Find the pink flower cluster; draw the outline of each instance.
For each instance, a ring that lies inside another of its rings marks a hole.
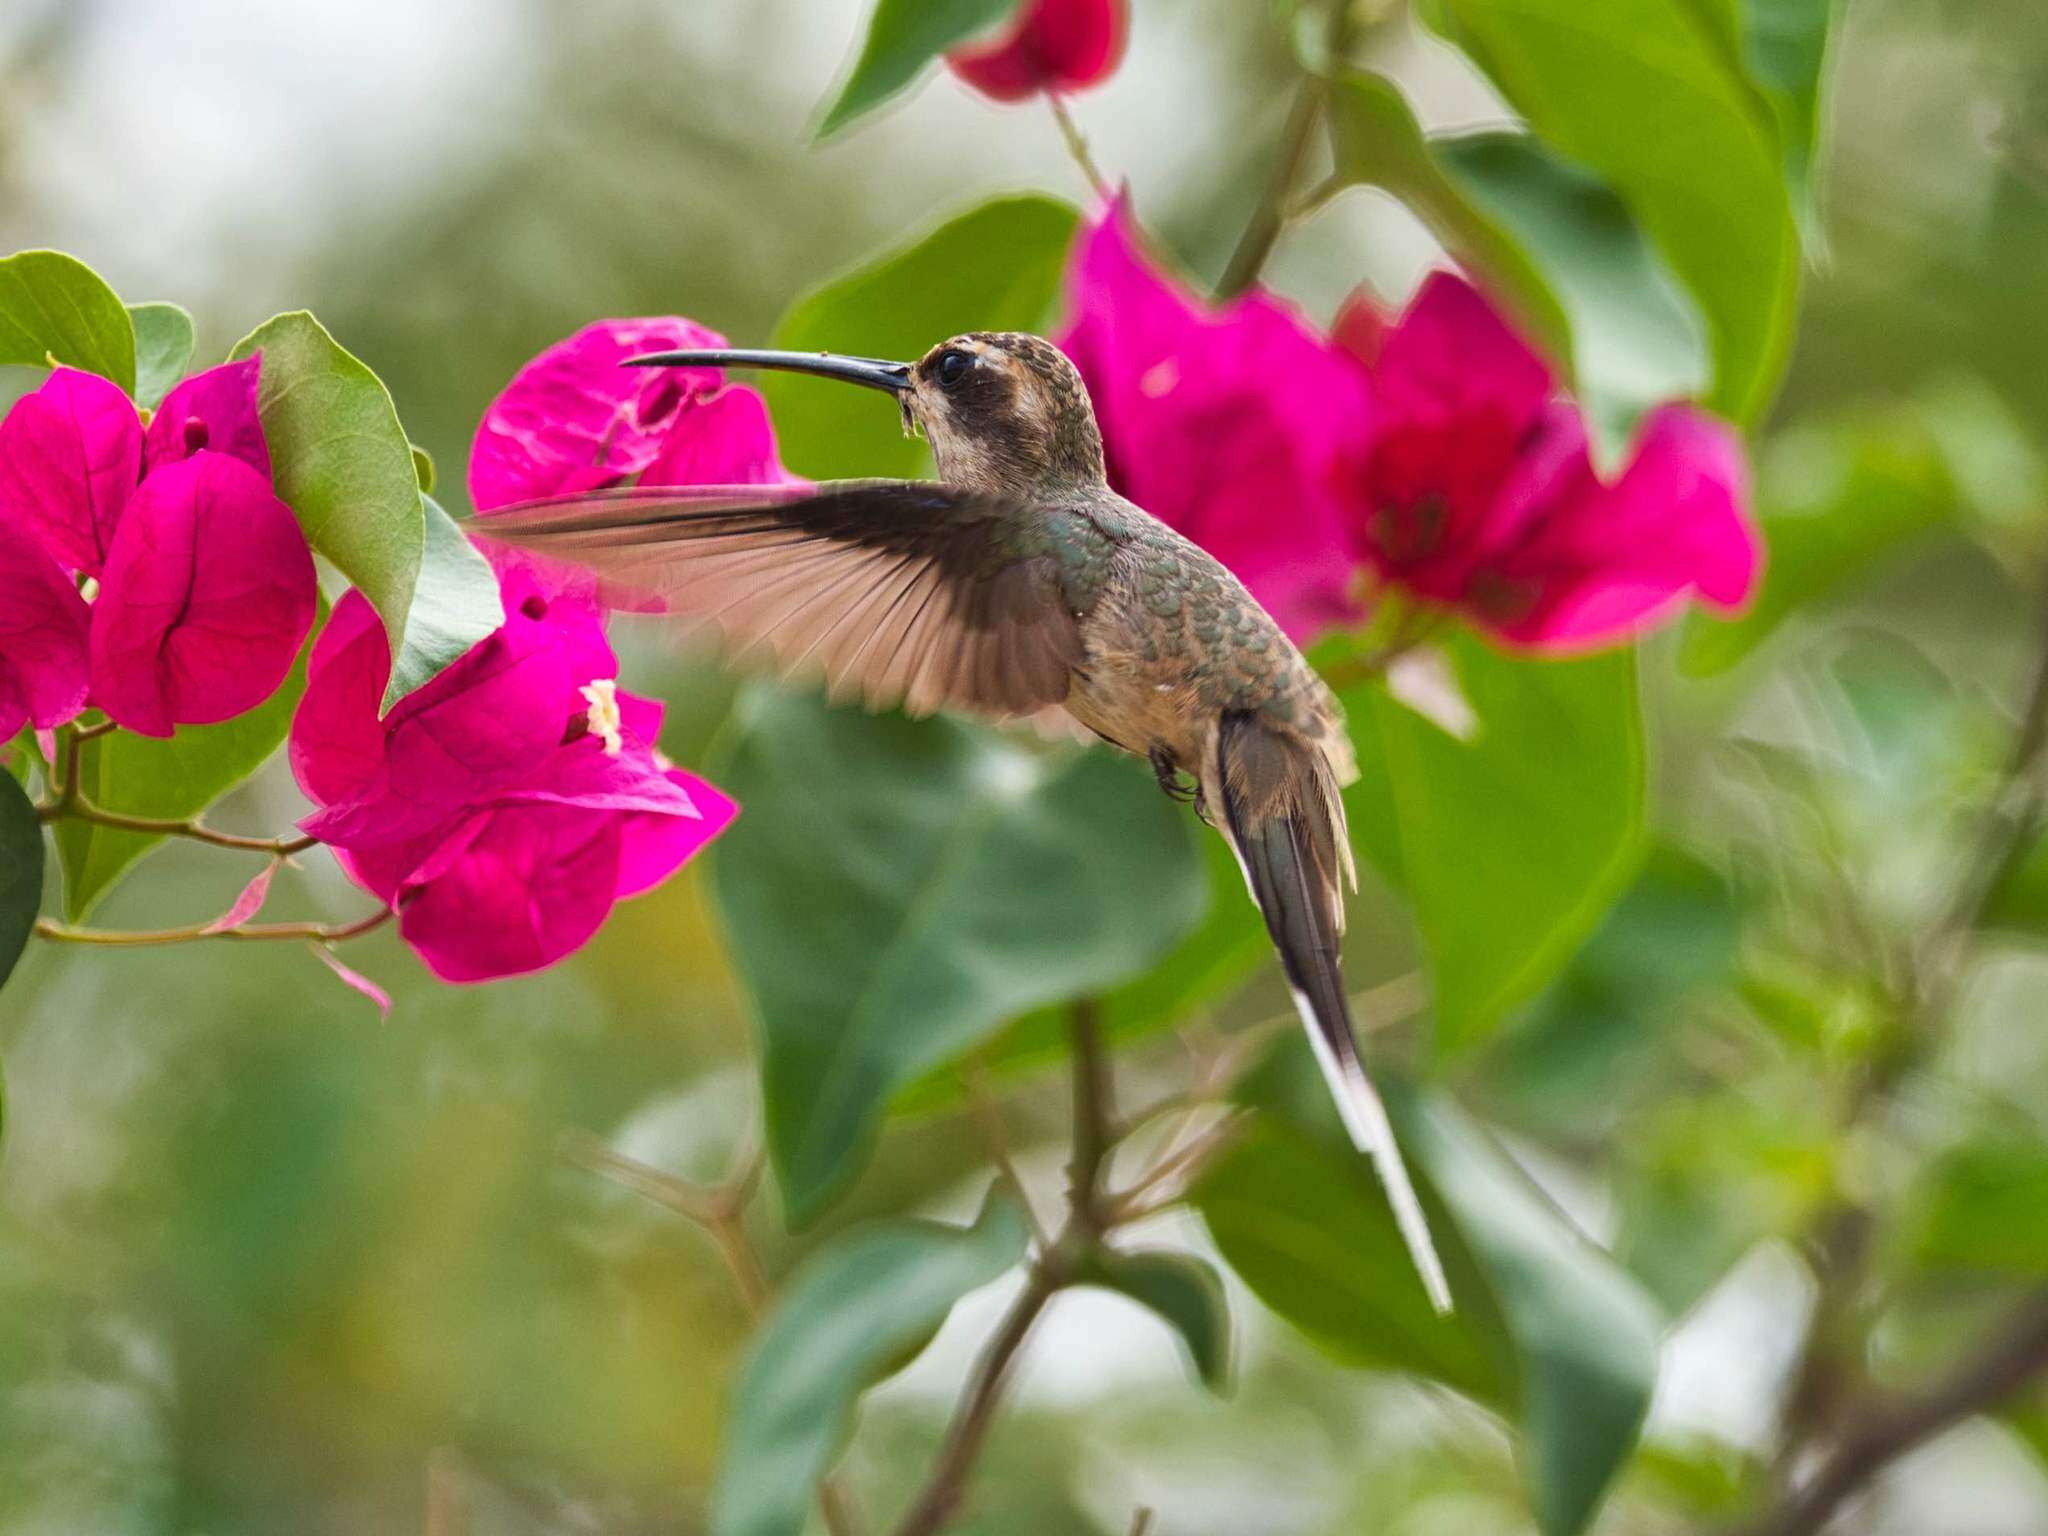
[[[1570,653],[1621,643],[1667,619],[1691,597],[1733,612],[1752,595],[1761,569],[1762,543],[1749,516],[1745,454],[1733,429],[1693,406],[1667,403],[1645,418],[1624,471],[1609,484],[1593,470],[1583,417],[1541,357],[1471,283],[1447,271],[1431,275],[1402,316],[1390,321],[1361,296],[1350,302],[1327,339],[1281,301],[1257,291],[1221,308],[1207,307],[1148,262],[1119,203],[1084,233],[1069,269],[1070,327],[1059,340],[1087,379],[1103,427],[1113,484],[1226,562],[1297,640],[1360,619],[1383,588],[1458,614],[1506,646],[1536,653]]]
[[[511,557],[499,564],[504,625],[380,719],[378,711],[392,661],[382,625],[359,593],[343,599],[314,649],[307,691],[292,725],[290,755],[301,788],[321,807],[302,827],[332,848],[351,879],[398,911],[401,934],[440,977],[470,982],[541,969],[583,945],[618,901],[652,888],[718,835],[738,813],[735,804],[709,783],[669,764],[657,750],[661,705],[620,689],[602,612],[590,590]],[[721,337],[676,318],[599,322],[547,350],[522,369],[485,413],[472,446],[468,482],[477,508],[619,484],[752,483],[784,479],[764,403],[755,391],[725,385],[717,370],[628,370],[622,358],[663,347],[723,345]]]
[[[1290,631],[1301,638],[1360,619],[1384,587],[1460,614],[1509,646],[1554,653],[1617,643],[1664,618],[1691,595],[1731,609],[1754,588],[1761,549],[1746,512],[1743,457],[1733,431],[1687,405],[1666,405],[1648,418],[1627,468],[1611,485],[1593,473],[1582,420],[1542,360],[1470,283],[1440,273],[1395,322],[1355,300],[1326,338],[1281,301],[1258,291],[1218,310],[1202,304],[1148,262],[1120,205],[1083,233],[1068,272],[1072,322],[1060,341],[1089,381],[1115,484],[1230,564]],[[462,982],[540,968],[583,944],[618,900],[655,885],[719,833],[737,810],[719,791],[659,757],[659,705],[619,690],[598,594],[572,576],[497,553],[507,620],[496,633],[382,719],[376,714],[391,664],[382,626],[359,594],[344,599],[317,645],[292,736],[293,769],[320,810],[303,825],[335,849],[351,877],[400,912],[401,931],[440,976]],[[481,513],[530,498],[626,485],[787,483],[762,397],[711,369],[635,370],[619,364],[643,351],[724,343],[688,320],[657,318],[600,321],[546,350],[520,371],[484,415],[472,445],[468,485]]]
[[[177,725],[214,723],[239,715],[273,693],[286,674],[315,617],[316,585],[311,553],[290,509],[272,491],[269,455],[256,406],[260,357],[195,374],[172,389],[147,425],[123,390],[94,374],[59,367],[0,422],[0,741],[27,725],[53,729],[92,703],[130,731],[167,738]]]
[[[379,719],[391,658],[382,624],[359,592],[344,597],[314,648],[308,687],[292,724],[289,755],[300,786],[322,808],[301,825],[332,848],[350,878],[399,912],[400,932],[436,974],[450,981],[475,981],[540,969],[582,946],[602,924],[615,902],[657,885],[729,824],[737,808],[710,784],[668,764],[655,748],[662,714],[660,704],[620,690],[601,614],[587,599],[546,592],[526,573],[512,572],[503,580],[504,626]]]

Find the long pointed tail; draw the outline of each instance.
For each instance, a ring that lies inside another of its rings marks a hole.
[[[1223,805],[1223,827],[1279,954],[1295,1001],[1344,1124],[1354,1144],[1373,1159],[1404,1241],[1433,1305],[1440,1314],[1452,1311],[1452,1297],[1426,1220],[1382,1105],[1361,1064],[1339,962],[1343,818],[1326,765],[1248,715],[1229,715],[1220,724],[1213,781]]]

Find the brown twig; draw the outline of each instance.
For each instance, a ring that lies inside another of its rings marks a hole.
[[[223,848],[262,853],[277,857],[288,857],[317,846],[319,839],[304,835],[288,838],[264,838],[216,831],[197,819],[169,819],[144,817],[106,810],[74,796],[46,802],[37,806],[38,817],[45,822],[68,819],[143,834],[180,837]]]
[[[1100,1003],[1088,998],[1073,1005],[1069,1017],[1073,1064],[1074,1113],[1067,1221],[1057,1240],[1039,1249],[1026,1273],[1025,1283],[975,1363],[926,1482],[895,1529],[895,1536],[935,1536],[957,1512],[973,1467],[985,1443],[1021,1350],[1052,1297],[1077,1278],[1098,1251],[1106,1228],[1101,1176],[1114,1138],[1115,1116],[1112,1068],[1102,1040]]]
[[[2036,660],[2003,771],[1980,816],[1949,901],[1916,954],[1903,955],[1892,1000],[1905,1026],[1852,1083],[1839,1121],[1845,1131],[1856,1126],[1930,1050],[1964,980],[1970,941],[2002,880],[2030,845],[2045,808],[2040,762],[2048,742],[2048,595],[2039,602]],[[1780,1438],[1770,1475],[1789,1505],[1793,1471],[1808,1447],[1837,1434],[1836,1426],[1851,1419],[1860,1385],[1857,1313],[1876,1233],[1876,1215],[1853,1199],[1840,1197],[1816,1212],[1806,1244],[1818,1289],[1804,1343],[1781,1416]],[[1836,1455],[1850,1449],[1854,1428],[1840,1433]]]
[[[116,947],[145,947],[217,939],[250,941],[305,940],[325,944],[351,939],[381,927],[396,915],[391,908],[380,908],[365,917],[346,924],[326,924],[307,922],[244,924],[229,929],[213,929],[207,924],[150,930],[106,930],[73,926],[39,918],[35,925],[36,935],[50,941]]]
[[[986,1071],[977,1060],[961,1067],[960,1076],[977,1129],[1000,1179],[1007,1187],[1025,1216],[1036,1246],[1044,1247],[1049,1240],[1039,1221],[1023,1181],[1015,1165],[1001,1109],[988,1083]]]
[[[725,1178],[707,1187],[678,1177],[619,1152],[589,1133],[573,1129],[564,1131],[557,1140],[557,1154],[571,1164],[599,1174],[688,1220],[712,1238],[750,1315],[758,1318],[767,1306],[771,1289],[743,1226],[743,1213],[758,1183],[764,1158],[756,1142],[744,1142]]]
[[[463,1536],[467,1528],[466,1507],[459,1460],[452,1449],[442,1446],[431,1453],[428,1460],[424,1536]]]
[[[1869,1412],[1848,1427],[1816,1472],[1752,1525],[1743,1528],[1743,1536],[1818,1536],[1844,1502],[1898,1458],[1975,1414],[1998,1404],[2048,1370],[2048,1289],[2034,1292],[1951,1372],[1919,1394]]]

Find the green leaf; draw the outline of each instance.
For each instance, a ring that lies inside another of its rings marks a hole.
[[[180,306],[169,302],[150,302],[127,307],[133,329],[136,355],[136,381],[134,395],[137,406],[154,410],[172,386],[182,379],[195,347],[195,334],[192,316]]]
[[[0,774],[0,987],[6,984],[32,932],[40,904],[45,864],[45,845],[40,821],[23,785],[10,774]]]
[[[404,655],[407,624],[424,560],[426,518],[411,449],[388,392],[373,372],[339,345],[309,312],[299,311],[273,317],[235,346],[232,360],[262,352],[259,409],[272,460],[276,491],[295,513],[312,547],[331,561],[366,596],[383,620],[393,656]],[[387,692],[385,708],[404,694]]]
[[[1397,87],[1376,75],[1353,75],[1333,87],[1331,123],[1338,171],[1345,179],[1381,186],[1403,200],[1458,259],[1487,282],[1551,356],[1566,365],[1606,461],[1618,460],[1640,415],[1657,402],[1699,393],[1710,369],[1699,316],[1619,199],[1597,179],[1556,159],[1525,135],[1489,134],[1427,140]]]
[[[1164,1250],[1106,1252],[1086,1279],[1126,1296],[1155,1313],[1175,1331],[1189,1363],[1206,1388],[1221,1395],[1229,1390],[1232,1378],[1233,1352],[1228,1299],[1221,1277],[1210,1263],[1190,1253]]]
[[[1022,0],[878,0],[858,56],[845,82],[824,115],[816,135],[825,138],[908,89],[945,51],[997,27],[1014,15]]]
[[[1767,99],[1775,115],[1784,158],[1784,172],[1810,243],[1819,242],[1818,167],[1825,127],[1821,103],[1832,35],[1841,8],[1839,0],[1740,0],[1741,51],[1748,74]]]
[[[1058,295],[1061,270],[1079,218],[1072,207],[1038,195],[993,199],[947,222],[929,234],[797,299],[776,328],[774,346],[794,350],[832,350],[873,357],[915,359],[949,336],[972,330],[1042,330]],[[793,469],[818,478],[853,475],[912,476],[923,473],[929,461],[923,444],[902,435],[897,410],[873,392],[789,373],[771,373],[757,381],[769,401]]]
[[[1553,977],[1631,879],[1641,854],[1645,813],[1643,741],[1633,651],[1621,650],[1573,660],[1512,658],[1460,633],[1445,646],[1478,721],[1475,739],[1459,741],[1375,687],[1354,687],[1343,696],[1363,776],[1345,795],[1356,846],[1412,903],[1432,975],[1439,1046],[1454,1051],[1479,1042],[1511,1007],[1532,995]]]
[[[423,447],[413,444],[411,450],[417,484],[423,496],[431,496],[436,484],[436,467],[432,456]]]
[[[1959,512],[1957,486],[1943,450],[1918,409],[1903,407],[1795,429],[1772,439],[1759,465],[1757,502],[1768,555],[1762,587],[1747,613],[1732,622],[1695,612],[1687,618],[1680,654],[1680,669],[1697,677],[1727,670],[1754,650],[1792,614],[1852,585],[1882,559],[1954,520]]]
[[[1945,1154],[1929,1171],[1908,1208],[1919,1214],[1908,1246],[1913,1257],[1923,1266],[2038,1278],[2048,1274],[2048,1233],[2039,1217],[2048,1198],[2048,1145],[2037,1139],[2013,1135],[1965,1143]]]
[[[1629,1090],[1672,1045],[1686,1016],[1683,1004],[1692,992],[1731,979],[1740,931],[1739,914],[1729,887],[1717,872],[1677,848],[1653,849],[1636,880],[1554,984],[1502,1038],[1491,1064],[1492,1091],[1512,1101],[1520,1126],[1534,1122],[1564,1135],[1596,1133],[1636,1107]]]
[[[887,1103],[900,1088],[1025,1011],[1101,991],[1135,976],[1169,952],[1199,917],[1205,892],[1193,839],[1201,829],[1132,765],[1096,751],[1049,753],[944,719],[921,723],[828,708],[816,698],[757,689],[741,699],[738,744],[718,779],[748,810],[725,839],[716,862],[716,891],[760,1017],[768,1143],[792,1221],[810,1221],[864,1164]]]
[[[0,363],[44,367],[53,359],[59,364],[97,373],[133,394],[136,377],[136,338],[127,312],[116,294],[95,271],[72,256],[52,250],[27,250],[0,260]]]
[[[81,785],[86,801],[102,809],[149,819],[179,820],[194,817],[263,765],[283,740],[306,683],[306,664],[326,611],[324,600],[308,638],[288,677],[268,699],[245,714],[211,726],[180,726],[170,739],[154,739],[121,730],[85,743],[80,752]],[[135,832],[67,819],[54,824],[59,863],[64,875],[66,915],[73,922],[83,919],[112,886],[135,862],[164,840],[161,834]]]
[[[1252,1130],[1201,1183],[1195,1200],[1224,1257],[1263,1301],[1330,1355],[1353,1365],[1408,1372],[1447,1385],[1503,1414],[1520,1430],[1522,1474],[1544,1536],[1571,1536],[1585,1527],[1636,1442],[1653,1389],[1662,1321],[1655,1304],[1630,1277],[1577,1231],[1492,1140],[1445,1097],[1416,1098],[1396,1085],[1385,1095],[1443,1253],[1458,1311],[1443,1319],[1431,1313],[1370,1166],[1344,1142],[1302,1043],[1291,1039],[1245,1089],[1264,1110]]]
[[[1783,1100],[1767,1101],[1744,1084],[1722,1093],[1668,1092],[1643,1107],[1623,1130],[1628,1142],[1616,1195],[1622,1218],[1616,1250],[1629,1268],[1674,1315],[1687,1311],[1759,1243],[1774,1236],[1795,1237],[1807,1229],[1824,1202],[1837,1197],[1838,1130],[1809,1092],[1790,1114]]]
[[[498,583],[488,563],[450,516],[430,497],[423,497],[426,530],[423,556],[405,626],[403,644],[396,657],[382,705],[385,709],[432,679],[505,621]]]
[[[1208,898],[1203,919],[1169,954],[1135,978],[1100,995],[1101,1025],[1105,1038],[1117,1044],[1186,1023],[1194,1013],[1237,989],[1274,954],[1263,919],[1247,894],[1240,869],[1220,835],[1195,834],[1206,861]],[[1017,1019],[972,1053],[975,1068],[994,1076],[1017,1075],[1066,1061],[1069,1045],[1069,1024],[1064,1010],[1042,1008]],[[952,1063],[928,1073],[894,1097],[893,1112],[923,1113],[957,1103],[963,1094],[961,1075]]]
[[[734,1389],[723,1458],[711,1501],[711,1536],[800,1536],[817,1489],[850,1434],[857,1399],[867,1388],[907,1363],[928,1342],[961,1297],[1000,1276],[1023,1258],[1029,1241],[1026,1223],[1015,1206],[991,1195],[971,1229],[923,1221],[894,1221],[855,1227],[822,1247],[797,1271],[750,1351]]]
[[[1800,247],[1774,121],[1720,38],[1686,0],[1614,0],[1594,7],[1577,0],[1439,0],[1437,15],[1543,141],[1618,193],[1701,306],[1714,350],[1713,407],[1740,421],[1754,421],[1770,401],[1787,361],[1798,298]]]
[[[1979,920],[1982,926],[2035,937],[2048,937],[2048,837],[2037,838],[2001,874],[1987,898]]]

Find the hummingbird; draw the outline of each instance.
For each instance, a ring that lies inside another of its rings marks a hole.
[[[1439,1313],[1452,1307],[1445,1275],[1381,1102],[1362,1065],[1339,961],[1344,886],[1357,886],[1340,788],[1358,774],[1338,701],[1279,626],[1226,566],[1109,487],[1101,433],[1082,376],[1059,349],[1034,334],[975,332],[941,342],[913,364],[839,354],[718,348],[662,351],[627,359],[627,365],[788,370],[877,389],[898,401],[904,428],[930,442],[938,480],[847,480],[813,485],[621,490],[531,502],[492,513],[472,527],[484,537],[589,570],[609,589],[656,601],[673,621],[718,627],[738,655],[764,649],[785,675],[824,675],[831,693],[920,716],[942,708],[1096,738],[1149,762],[1163,791],[1192,805],[1229,843],[1266,925],[1342,1121],[1355,1147],[1372,1158],[1424,1288]]]

